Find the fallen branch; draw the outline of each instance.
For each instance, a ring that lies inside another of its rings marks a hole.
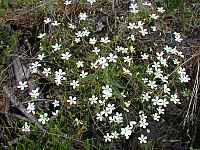
[[[23,105],[19,102],[17,102],[17,100],[16,96],[13,96],[15,95],[11,92],[12,91],[7,88],[9,87],[4,86],[3,89],[4,93],[8,96],[7,97],[11,104],[18,106],[16,107],[28,120],[28,121],[37,125],[37,127],[46,133],[47,130],[38,122],[37,118],[33,116],[33,115],[26,112],[26,110]]]

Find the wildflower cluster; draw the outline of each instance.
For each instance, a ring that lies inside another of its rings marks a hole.
[[[177,104],[181,104],[180,94],[174,85],[174,83],[186,84],[190,79],[186,72],[185,68],[179,66],[184,60],[184,56],[181,50],[182,35],[174,31],[170,33],[172,38],[169,42],[165,39],[165,35],[161,28],[161,23],[158,19],[162,19],[166,12],[163,7],[156,7],[149,2],[144,2],[141,7],[136,1],[132,0],[130,4],[128,14],[124,17],[118,20],[118,24],[126,23],[124,31],[114,34],[109,33],[98,34],[94,25],[90,25],[95,21],[95,16],[90,12],[81,12],[78,16],[78,22],[69,22],[67,26],[61,21],[54,20],[49,15],[44,21],[44,25],[53,30],[45,31],[37,36],[40,40],[40,53],[35,61],[31,63],[29,68],[32,74],[43,76],[52,87],[49,87],[55,91],[62,89],[61,96],[55,95],[53,96],[60,99],[52,102],[53,108],[52,116],[57,116],[58,112],[57,106],[74,113],[75,119],[79,118],[84,124],[89,124],[86,126],[91,126],[87,119],[85,119],[78,114],[87,114],[89,110],[94,126],[94,128],[101,131],[105,142],[109,142],[124,138],[129,139],[133,133],[136,135],[139,143],[147,143],[149,138],[148,135],[152,130],[148,128],[151,122],[160,122],[167,106]],[[46,112],[40,113],[41,110],[36,108],[35,103],[28,103],[27,112],[38,115],[38,121],[45,125],[50,119],[49,113]],[[32,90],[29,94],[32,99],[38,99],[42,93],[40,93],[40,87]],[[28,88],[27,81],[21,81],[17,87],[22,90]],[[147,11],[148,15],[144,17],[137,17],[141,11]],[[30,131],[30,127],[26,122],[22,129],[24,131]],[[97,0],[87,0],[93,7]],[[70,5],[72,1],[65,1],[64,5]],[[67,108],[64,106],[67,102]],[[174,41],[173,45],[170,41]]]

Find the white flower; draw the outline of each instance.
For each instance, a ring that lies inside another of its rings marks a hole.
[[[152,26],[151,28],[154,32],[157,31],[157,27],[156,26]]]
[[[83,37],[83,32],[81,31],[77,31],[79,32],[75,33],[76,37],[80,38]]]
[[[189,76],[185,73],[181,73],[179,79],[181,82],[181,83],[188,82],[190,80]]]
[[[57,43],[54,45],[52,45],[52,47],[54,50],[53,51],[55,52],[61,49],[61,45]]]
[[[52,114],[53,116],[57,116],[59,112],[57,109],[54,113],[53,111]]]
[[[177,55],[183,58],[184,58],[184,56],[182,52],[183,51],[177,51],[177,53],[176,51]]]
[[[138,26],[137,24],[137,29],[141,28],[139,29],[143,30],[143,25],[145,24],[141,21],[139,21],[137,22]]]
[[[35,114],[35,105],[36,104],[32,103],[29,102],[27,107],[26,110],[27,113],[31,113]]]
[[[97,41],[98,40],[94,37],[95,38],[90,38],[89,40],[89,44],[94,45]]]
[[[167,60],[162,57],[159,59],[160,63],[161,64],[165,67],[167,67],[168,66],[167,61]]]
[[[134,29],[138,29],[138,25],[137,27],[136,23],[128,23],[130,24],[126,27],[129,29],[133,30]]]
[[[104,100],[100,100],[97,102],[101,105],[105,105],[105,99]]]
[[[100,48],[99,50],[96,46],[93,51],[92,49],[92,52],[96,53],[97,56],[100,51]]]
[[[175,37],[175,41],[180,42],[183,40],[181,37],[180,33],[174,32]]]
[[[160,117],[158,113],[154,113],[152,116],[155,121],[159,121]]]
[[[78,43],[82,40],[79,38],[75,38],[75,42]]]
[[[169,103],[166,98],[163,98],[161,102],[161,105],[159,106],[167,107],[167,106]]]
[[[115,130],[115,132],[112,132],[111,135],[113,139],[117,139],[119,135],[119,132],[118,134]]]
[[[123,56],[124,62],[128,62],[129,66],[130,66],[131,61],[132,63],[132,58],[131,58],[128,56],[124,57]]]
[[[84,124],[83,123],[83,122],[77,118],[75,118],[76,125]]]
[[[179,81],[180,79],[181,83],[188,82],[190,80],[189,76],[185,74],[185,75],[182,74],[179,78]]]
[[[76,64],[78,69],[79,68],[84,67],[83,63],[85,63],[83,61],[78,61]]]
[[[109,121],[110,123],[114,122],[114,118],[111,116],[109,116]]]
[[[171,92],[170,88],[167,87],[167,84],[164,84],[164,88],[163,92],[166,94],[170,94],[170,90]]]
[[[76,26],[70,23],[68,23],[68,27],[71,29],[75,29],[76,27]]]
[[[125,92],[122,92],[120,93],[123,98],[125,98],[127,96],[123,93]],[[124,102],[126,106],[126,107],[130,107],[126,105],[130,105],[129,104],[130,101],[127,102]]]
[[[70,0],[65,0],[64,5],[68,6],[68,5],[72,4],[72,1]]]
[[[55,72],[55,74],[60,76],[64,76],[66,73],[61,70],[63,69],[59,69],[59,70]]]
[[[121,135],[123,135],[127,138],[125,139],[129,139],[129,137],[132,133],[132,127],[128,125],[126,126],[128,127],[122,128],[121,129]]]
[[[93,94],[91,98],[89,98],[90,104],[96,104],[98,100],[98,97],[94,97],[96,96],[94,95]]]
[[[141,118],[139,122],[139,125],[140,127],[145,129],[149,124],[146,120],[147,119]]]
[[[142,4],[145,6],[149,6],[150,8],[151,4],[150,2],[143,2]]]
[[[41,39],[46,36],[46,33],[39,33],[39,36],[36,36],[40,39]]]
[[[91,63],[91,69],[93,68],[97,69],[95,68],[98,68],[97,63],[98,65],[98,61],[94,62],[96,63]]]
[[[22,131],[25,132],[30,132],[30,124],[29,126],[27,122],[26,121],[22,128]]]
[[[113,62],[116,63],[117,62],[116,58],[117,60],[118,56],[111,53],[109,53],[109,56],[107,58],[109,62]]]
[[[145,93],[143,94],[142,95],[142,100],[145,101],[150,101],[148,100],[152,97],[148,94],[150,93]]]
[[[87,0],[87,2],[89,2],[92,6],[94,2],[95,4],[96,0]]]
[[[120,47],[122,46],[117,46],[116,51],[118,52],[122,52],[124,55],[124,53],[128,53],[128,48]]]
[[[38,71],[38,67],[42,66],[41,65],[37,60],[36,62],[32,63],[31,64],[29,67],[31,73],[37,73]]]
[[[151,18],[156,20],[160,17],[159,16],[155,14],[151,14],[150,17]]]
[[[54,26],[59,26],[61,24],[56,21],[55,21],[51,23],[53,27]]]
[[[62,73],[62,69],[59,69],[59,71],[56,71],[55,74],[55,79],[56,85],[60,85],[62,80],[66,80],[65,79],[64,75],[67,73],[63,72]]]
[[[28,83],[27,85],[28,82],[27,81],[21,82],[23,81],[20,81],[18,86],[16,87],[19,88],[22,90],[23,90],[28,87]]]
[[[108,132],[106,135],[104,135],[105,142],[111,142],[112,137],[111,134],[110,136]]]
[[[147,116],[145,115],[143,111],[139,111],[139,116],[141,120],[147,119]]]
[[[103,121],[104,117],[103,116],[103,112],[98,113],[96,115],[96,119],[100,121]]]
[[[60,106],[59,101],[55,100],[52,104],[54,105],[54,108]]]
[[[49,122],[48,114],[47,113],[43,113],[45,114],[39,116],[41,117],[37,120],[40,122],[44,125],[48,120]]]
[[[87,18],[88,17],[86,13],[80,13],[79,15],[79,19],[85,21]]]
[[[159,60],[163,57],[164,54],[162,50],[159,54],[159,52],[156,53],[158,61]]]
[[[129,7],[131,13],[138,13],[139,12],[138,7],[138,5],[136,4],[131,3]]]
[[[164,114],[164,110],[161,106],[157,108],[158,114]]]
[[[128,53],[128,48],[125,48],[121,47],[121,51],[124,55],[124,53]],[[127,58],[129,57],[128,55]]]
[[[131,36],[127,38],[130,39],[133,41],[135,41],[135,36],[134,35],[131,35]]]
[[[128,75],[132,76],[132,73],[127,69],[123,67],[122,70],[123,68],[123,73]]]
[[[65,60],[69,60],[69,59],[71,56],[72,55],[68,52],[61,54],[61,59]]]
[[[175,95],[171,95],[170,101],[171,101],[175,104],[180,104],[180,98],[179,100],[177,94],[173,94]]]
[[[74,80],[69,84],[74,87],[72,88],[74,89],[79,86],[79,81],[77,81]]]
[[[128,108],[130,106],[131,102],[132,101],[128,101],[123,103],[126,105],[124,106]],[[125,97],[127,96],[123,95],[121,96]],[[122,93],[121,92],[121,94],[122,94]]]
[[[150,133],[150,129],[147,129],[147,133]]]
[[[44,68],[43,72],[42,72],[47,78],[50,73],[51,75],[51,68]]]
[[[159,79],[160,77],[160,80],[163,76],[163,73],[162,75],[163,71],[159,68],[154,72],[155,78],[155,79],[158,78]]]
[[[114,122],[117,122],[115,123],[119,124],[123,122],[123,118],[122,113],[121,113],[115,112],[117,113],[113,116]]]
[[[83,70],[82,69],[80,76],[81,78],[85,78],[88,74],[88,72],[86,72]]]
[[[145,54],[141,55],[142,59],[144,60],[148,60],[149,56],[148,54],[144,53]]]
[[[108,114],[112,114],[113,110],[115,110],[115,106],[116,105],[112,104],[109,103],[106,108],[106,112],[108,112]]]
[[[157,10],[159,13],[164,13],[165,11],[163,7],[158,7]]]
[[[183,68],[180,67],[178,71],[178,72],[180,76],[179,77],[179,81],[180,79],[181,83],[188,82],[190,79],[188,75],[186,74],[186,70],[187,69]]]
[[[148,83],[148,78],[142,78],[142,80],[145,84]]]
[[[110,110],[106,109],[107,110],[103,110],[102,113],[106,116],[104,117],[108,117],[112,112]]]
[[[149,81],[151,80],[147,81],[150,83],[146,84],[150,87],[152,88],[150,89],[155,89],[157,87],[156,82],[157,81]]]
[[[45,24],[47,24],[51,22],[51,19],[50,18],[46,18],[44,21]]]
[[[140,28],[142,29],[139,31],[142,35],[142,36],[146,36],[144,35],[148,34],[147,29]]]
[[[59,70],[55,72],[55,74],[60,76],[64,76],[66,73],[61,70],[63,69],[59,69]]]
[[[101,58],[97,60],[98,64],[100,65],[102,69],[104,69],[108,66],[107,59],[105,57],[101,57]]]
[[[102,87],[103,91],[102,90],[103,96],[106,100],[107,99],[110,97],[112,97],[112,89],[108,86],[110,85],[107,85]]]
[[[128,109],[124,107],[123,110],[127,112],[130,112],[129,109]]]
[[[147,70],[145,71],[150,75],[154,73],[152,68],[148,66]]]
[[[83,37],[88,37],[90,33],[87,29],[84,28],[84,30],[82,32]]]
[[[76,33],[75,34],[77,38],[88,37],[90,33],[85,27],[83,31],[79,31]]]
[[[173,50],[173,48],[168,46],[167,44],[164,49],[166,52],[167,53],[171,53]]]
[[[39,96],[39,88],[37,87],[36,89],[31,91],[29,94],[31,97],[37,99]]]
[[[130,126],[132,127],[138,123],[135,121],[130,121]]]
[[[150,133],[150,129],[147,129],[147,133]]]
[[[152,99],[153,105],[163,106],[162,105],[163,103],[162,102],[164,101],[157,96],[156,97]]]
[[[167,83],[168,83],[168,76],[162,76],[161,78],[162,82]]]
[[[103,37],[105,38],[101,37],[100,41],[101,43],[105,43],[106,44],[110,42],[111,41],[107,38],[109,37]]]
[[[158,68],[160,68],[161,67],[159,62],[154,62],[154,64],[152,66],[157,72]]]
[[[42,54],[39,54],[37,58],[37,60],[38,58],[41,62],[45,56],[43,52]]]
[[[76,97],[69,96],[69,99],[66,101],[70,103],[70,105],[75,104],[76,104]]]
[[[144,136],[142,133],[140,137],[138,137],[138,139],[140,142],[140,144],[147,143],[147,136]]]

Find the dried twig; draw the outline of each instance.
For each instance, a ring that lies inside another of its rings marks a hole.
[[[192,124],[193,123],[195,115],[197,104],[198,95],[199,85],[199,79],[200,63],[198,59],[198,64],[196,65],[198,65],[196,77],[193,89],[192,96],[191,96],[189,105],[187,111],[186,115],[184,119],[183,125],[185,126],[186,124],[189,120],[189,119],[192,120]],[[190,112],[191,110],[191,114],[189,114]]]

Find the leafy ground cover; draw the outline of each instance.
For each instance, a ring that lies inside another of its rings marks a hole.
[[[2,148],[15,149],[147,149],[186,149],[199,147],[199,106],[198,102],[199,76],[199,16],[200,12],[198,1],[186,2],[182,0],[153,1],[111,1],[101,0],[71,1],[22,1],[18,0],[14,1],[2,0],[1,5],[1,45],[0,49],[2,58],[0,63],[1,70],[1,134],[0,138]]]

